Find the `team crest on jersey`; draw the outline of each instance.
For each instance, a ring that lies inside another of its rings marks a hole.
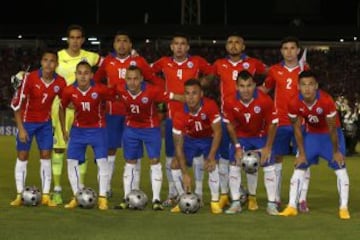
[[[193,68],[194,67],[194,63],[192,61],[188,61],[190,62],[187,62],[187,67],[189,68]]]
[[[318,114],[322,114],[323,113],[323,109],[321,107],[317,107],[319,108],[316,108],[316,113]]]
[[[92,99],[97,99],[98,95],[98,93],[94,92],[91,94]]]
[[[201,113],[200,116],[201,119],[204,120],[207,118],[207,117],[205,113]]]
[[[255,106],[254,109],[254,111],[256,114],[260,113],[261,109],[261,107],[259,106]]]
[[[248,62],[244,62],[242,65],[244,69],[249,69],[250,65]]]
[[[132,66],[136,66],[137,65],[136,61],[132,60],[133,61],[130,61],[129,65]]]
[[[54,92],[57,93],[59,92],[60,88],[58,85],[55,85],[54,88]]]
[[[148,97],[143,97],[141,100],[141,101],[143,104],[147,104],[149,100]]]

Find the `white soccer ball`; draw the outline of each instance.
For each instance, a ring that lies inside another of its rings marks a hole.
[[[140,210],[146,209],[145,208],[148,202],[148,198],[146,194],[141,190],[133,190],[129,193],[128,193],[125,199],[126,204],[127,204],[129,209]]]
[[[36,206],[40,203],[41,199],[41,193],[39,189],[35,186],[26,186],[21,196],[23,204],[23,205],[28,206]]]
[[[80,208],[89,209],[93,208],[96,204],[97,200],[97,195],[95,191],[91,188],[89,187],[85,187],[77,192],[76,196],[76,200]]]
[[[246,173],[253,174],[257,172],[260,164],[260,156],[258,152],[252,151],[246,151],[243,156],[241,160],[241,166],[242,168]]]
[[[179,207],[181,211],[182,212],[186,214],[192,214],[197,212],[200,208],[201,204],[201,200],[199,196],[197,194],[193,193],[185,193],[181,195],[179,201]]]

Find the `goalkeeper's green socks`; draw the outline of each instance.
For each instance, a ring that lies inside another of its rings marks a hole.
[[[61,187],[61,180],[62,172],[64,157],[65,154],[63,153],[53,153],[52,158],[52,168],[53,176],[54,188],[54,192],[52,196],[52,201],[59,205],[63,203],[61,192],[62,188]]]
[[[64,157],[64,153],[53,153],[52,158],[52,167],[54,186],[55,188],[61,186],[61,177],[63,165]]]

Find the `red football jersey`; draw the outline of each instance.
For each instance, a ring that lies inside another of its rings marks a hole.
[[[22,122],[44,122],[48,121],[51,117],[51,108],[53,101],[56,96],[61,96],[64,88],[66,87],[66,83],[65,79],[55,73],[53,80],[49,83],[44,82],[42,79],[42,70],[33,71],[26,75],[21,85],[16,92],[12,100],[11,105],[13,110],[21,109]]]
[[[214,123],[221,121],[220,113],[216,102],[210,99],[204,97],[201,102],[201,106],[196,114],[190,113],[188,108],[186,104],[183,104],[182,108],[178,109],[174,114],[173,123],[173,132],[176,134],[181,134],[189,136],[195,138],[199,138],[212,137],[213,133],[212,126],[210,126]]]
[[[188,80],[192,78],[198,78],[200,73],[207,75],[209,74],[213,74],[213,69],[211,65],[203,58],[199,56],[189,56],[186,60],[180,63],[175,61],[172,57],[163,57],[154,63],[152,67],[156,73],[162,73],[164,77],[165,81],[165,88],[167,92],[172,92],[178,94],[184,94],[184,83]],[[173,118],[173,112],[182,107],[182,103],[173,101],[168,104],[168,114],[169,118]]]
[[[120,96],[120,101],[124,104],[126,111],[125,124],[130,127],[139,128],[152,128],[160,126],[160,121],[158,116],[156,107],[158,103],[163,102],[170,102],[170,93],[164,92],[162,88],[142,82],[142,91],[136,95],[132,95],[127,89],[125,84],[119,85],[117,87],[117,91]]]
[[[139,56],[129,56],[124,59],[117,58],[114,54],[109,54],[104,60],[96,72],[94,76],[94,81],[98,82],[105,78],[107,79],[107,84],[110,86],[114,86],[117,84],[125,84],[125,79],[126,69],[131,66],[136,66],[140,68],[142,72],[144,79],[150,82],[155,85],[159,86],[163,86],[163,80],[155,75],[154,71],[143,57]],[[107,113],[114,115],[125,115],[126,112],[125,107],[122,102],[116,101],[108,101],[106,109]]]
[[[270,67],[267,77],[265,80],[264,85],[267,89],[275,89],[274,95],[274,99],[275,107],[277,110],[279,118],[279,126],[292,125],[288,116],[288,104],[289,100],[297,96],[299,88],[298,85],[298,76],[301,71],[300,65],[293,68],[286,67],[283,63],[279,63]]]
[[[321,90],[319,90],[316,95],[316,99],[313,105],[309,106],[304,103],[302,95],[300,94],[292,99],[289,103],[289,113],[288,115],[290,118],[301,117],[305,120],[306,131],[313,133],[328,133],[328,128],[326,118],[328,117],[332,117],[336,115],[336,127],[340,127],[340,122],[339,117],[337,114],[336,106],[334,101],[332,97],[327,93]]]
[[[115,93],[114,89],[107,88],[105,85],[100,84],[96,84],[92,81],[91,85],[88,90],[82,91],[78,88],[76,83],[65,88],[61,100],[61,105],[64,109],[71,103],[73,104],[75,111],[75,118],[73,124],[73,126],[84,128],[100,128],[105,127],[105,100],[113,100]]]
[[[278,122],[278,117],[276,113],[273,101],[270,96],[266,94],[261,91],[256,89],[254,93],[254,97],[249,103],[245,104],[237,97],[237,100],[233,100],[229,99],[225,104],[224,118],[224,122],[229,122],[234,125],[237,137],[261,137],[267,135],[268,128],[270,124]]]
[[[215,73],[220,78],[220,82],[221,104],[223,110],[223,105],[225,101],[225,98],[231,97],[235,98],[237,90],[236,87],[236,83],[237,77],[239,72],[246,70],[254,76],[256,74],[265,74],[266,69],[266,65],[259,60],[255,58],[248,57],[247,55],[243,54],[241,58],[238,62],[233,62],[228,58],[223,58],[215,61],[214,66],[213,64]]]

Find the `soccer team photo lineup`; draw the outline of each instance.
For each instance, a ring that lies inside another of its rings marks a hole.
[[[312,185],[312,168],[325,163],[324,171],[332,172],[336,179],[330,179],[328,185],[338,194],[327,197],[335,200],[332,206],[336,213],[328,216],[348,221],[352,217],[349,205],[349,191],[352,180],[347,163],[355,155],[358,138],[359,93],[347,96],[334,90],[315,61],[310,58],[318,52],[303,48],[296,37],[290,35],[279,40],[276,62],[266,63],[260,58],[247,55],[245,38],[235,31],[224,37],[223,55],[211,61],[200,54],[192,54],[189,37],[182,33],[174,33],[169,42],[167,54],[150,60],[142,49],[135,48],[128,32],[120,30],[114,34],[111,50],[104,54],[83,49],[86,39],[83,27],[79,25],[69,25],[67,31],[67,47],[40,49],[32,64],[24,65],[23,70],[11,73],[11,96],[6,103],[17,131],[7,147],[17,150],[10,157],[14,177],[5,184],[13,186],[13,198],[8,204],[13,208],[42,205],[50,208],[87,209],[96,208],[103,211],[153,210],[169,212],[173,214],[192,214],[207,210],[214,215],[241,215],[245,212],[263,211],[270,218],[289,218],[305,214],[316,214],[317,210],[311,208],[312,194],[308,192]],[[28,175],[39,177],[40,169],[40,178],[37,185],[29,181]],[[285,167],[289,173],[283,179]],[[89,173],[93,177],[89,185]],[[36,163],[37,170],[32,167]]]

